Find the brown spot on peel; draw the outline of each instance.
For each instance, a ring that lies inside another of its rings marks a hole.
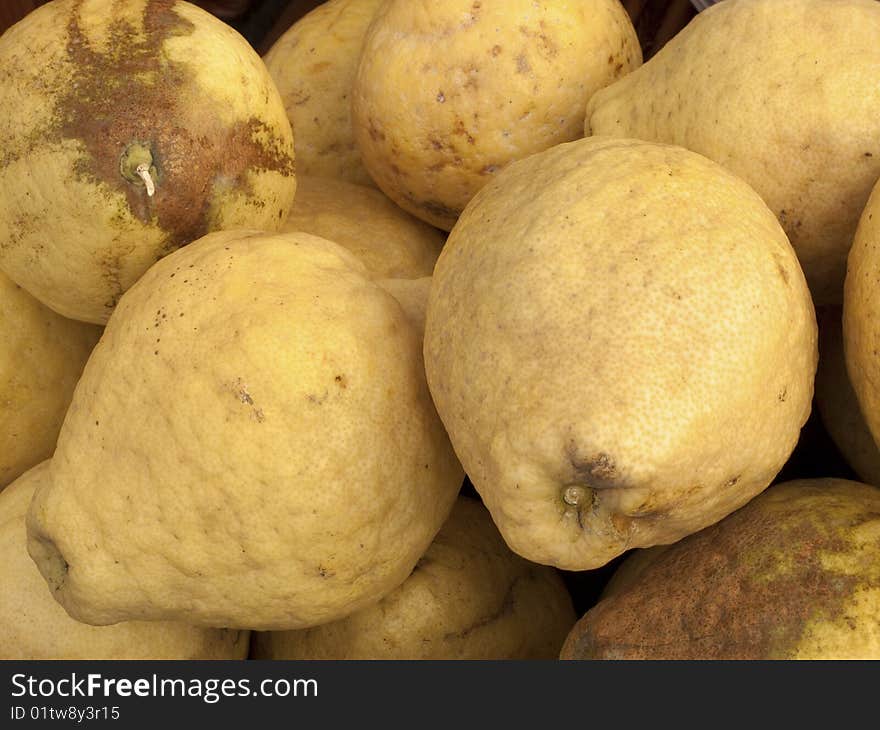
[[[583,484],[591,488],[600,489],[617,487],[618,471],[613,459],[610,455],[602,452],[597,453],[587,458],[580,456],[578,448],[574,441],[570,441],[566,448],[566,457],[573,470],[572,482]]]
[[[368,124],[369,125],[368,132],[371,138],[375,142],[385,142],[386,137],[383,131],[377,126],[376,121],[372,118],[370,118]]]
[[[262,423],[265,419],[265,415],[262,408],[257,407],[250,393],[246,384],[241,377],[236,379],[230,387],[238,400],[251,408],[251,415],[258,423]]]
[[[162,253],[167,253],[211,231],[210,202],[217,191],[235,189],[251,197],[247,172],[270,169],[286,176],[294,175],[293,161],[282,143],[261,120],[253,117],[230,126],[219,122],[218,103],[199,90],[193,70],[185,64],[168,59],[161,48],[167,38],[192,34],[194,25],[174,12],[175,0],[147,0],[140,29],[119,18],[110,22],[107,50],[100,52],[91,46],[81,25],[82,0],[74,1],[67,28],[66,54],[77,81],[50,91],[57,98],[52,125],[42,133],[50,141],[78,140],[86,152],[78,161],[74,171],[77,177],[107,187],[110,191],[122,193],[133,216],[145,223],[156,223],[166,235]],[[147,169],[156,188],[150,197],[144,178],[135,181],[125,168],[133,146],[147,152]]]
[[[789,286],[789,275],[785,267],[780,264],[777,264],[777,269],[781,279],[786,286]]]

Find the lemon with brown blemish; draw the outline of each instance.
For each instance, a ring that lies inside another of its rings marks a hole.
[[[643,59],[632,21],[618,0],[577,0],[573,2],[536,3],[529,0],[442,0],[428,3],[409,0],[389,0],[380,7],[366,34],[353,91],[352,114],[354,137],[364,165],[378,186],[401,207],[437,227],[449,230],[472,195],[511,161],[582,136],[585,104],[594,92],[637,67]]]
[[[557,146],[510,165],[476,195],[454,227],[435,266],[427,314],[424,358],[432,396],[461,462],[512,550],[531,560],[573,570],[596,569],[631,548],[670,543],[719,520],[766,488],[791,454],[810,411],[817,356],[817,328],[812,302],[794,251],[771,211],[748,185],[708,159],[682,148],[637,141],[594,137]]]
[[[0,581],[4,587],[0,594],[0,660],[31,660],[168,659],[182,660],[245,659],[248,652],[249,632],[245,631],[193,627],[183,623],[132,621],[109,626],[96,627],[74,621],[52,597],[36,566],[28,554],[25,517],[34,492],[46,479],[50,464],[46,461],[28,471],[0,495]]]
[[[293,135],[281,99],[261,59],[238,33],[212,15],[182,0],[55,0],[38,8],[0,36],[0,106],[5,110],[0,145],[0,269],[47,306],[67,317],[104,324],[119,298],[157,259],[213,230],[240,228],[278,229],[286,216],[295,192]]]
[[[426,280],[399,302],[342,246],[306,233],[214,232],[160,260],[122,297],[84,371],[60,435],[45,484],[36,492],[29,516],[29,549],[57,599],[77,620],[100,625],[135,619],[182,621],[195,625],[280,630],[302,628],[338,619],[376,602],[403,583],[448,516],[464,475],[432,403],[424,373],[418,294],[427,295]]]
[[[375,185],[362,163],[354,139],[351,117],[351,93],[366,31],[383,0],[329,0],[320,4],[296,22],[276,40],[264,57],[264,61],[282,97],[286,111],[296,132],[295,142],[298,174],[342,180],[363,185]]]
[[[880,659],[880,488],[841,479],[812,479],[777,484],[722,521],[661,550],[642,551],[633,570],[576,624],[561,652],[562,659],[649,659],[653,660],[744,659]]]

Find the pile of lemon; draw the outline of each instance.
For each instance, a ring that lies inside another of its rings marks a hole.
[[[13,658],[880,658],[880,489],[880,303],[880,151],[880,5],[874,0],[726,0],[704,11],[645,64],[632,23],[619,0],[329,0],[301,19],[261,59],[232,28],[184,0],[52,0],[0,36],[0,576],[0,656]],[[864,483],[831,478],[774,484],[811,412],[815,386],[828,431]],[[596,570],[631,551],[600,599],[579,621],[560,572]],[[466,474],[482,502],[461,493]]]

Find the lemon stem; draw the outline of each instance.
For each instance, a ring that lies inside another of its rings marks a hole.
[[[577,506],[584,502],[587,495],[584,487],[577,485],[570,486],[567,486],[563,491],[563,501],[570,506]]]
[[[124,151],[120,159],[120,172],[124,179],[137,185],[143,184],[149,197],[153,197],[156,191],[157,172],[149,142],[132,142]]]
[[[136,167],[135,172],[143,181],[146,188],[147,195],[151,197],[155,194],[155,186],[149,171],[149,165],[146,163],[141,163]]]

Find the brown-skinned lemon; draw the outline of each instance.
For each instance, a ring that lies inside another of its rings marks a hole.
[[[723,521],[662,550],[640,556],[640,572],[628,578],[584,615],[569,635],[561,653],[562,659],[644,659],[661,660],[880,659],[880,489],[860,483],[838,479],[810,479],[777,484]]]

